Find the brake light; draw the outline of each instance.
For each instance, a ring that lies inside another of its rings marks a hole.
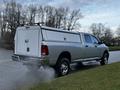
[[[48,47],[47,45],[42,45],[41,48],[41,55],[48,55],[49,54]]]

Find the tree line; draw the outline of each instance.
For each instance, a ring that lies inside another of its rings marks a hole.
[[[1,41],[7,43],[12,44],[13,47],[13,43],[16,29],[19,25],[24,24],[28,24],[32,25],[34,23],[39,22],[43,25],[51,27],[59,28],[67,30],[71,30],[75,28],[80,26],[79,22],[79,19],[83,17],[81,13],[80,9],[75,9],[73,10],[68,7],[64,8],[63,7],[59,7],[59,8],[47,5],[46,6],[38,5],[37,6],[35,5],[29,4],[31,5],[23,5],[13,0],[12,0],[8,2],[6,1],[4,1],[4,6],[3,10],[0,11],[0,23],[1,37]]]
[[[99,38],[106,44],[109,46],[120,46],[120,26],[118,26],[118,29],[117,27],[115,34],[116,32],[116,35],[114,34],[112,29],[110,27],[106,27],[105,24],[101,23],[94,23],[90,26],[90,30],[92,31],[92,34]]]
[[[68,7],[55,7],[47,5],[46,6],[42,5],[37,5],[37,6],[33,4],[27,5],[23,5],[19,3],[18,4],[15,0],[11,0],[9,1],[4,1],[4,9],[3,7],[0,11],[0,28],[1,36],[0,43],[3,43],[3,46],[8,47],[14,47],[14,38],[16,30],[16,28],[22,24],[27,24],[31,25],[37,22],[40,22],[41,24],[41,25],[58,28],[66,30],[72,30],[78,28],[80,29],[81,25],[79,22],[80,19],[84,17],[81,12],[80,9],[71,9]],[[120,45],[120,25],[118,28],[116,32],[117,36],[116,37],[114,36],[112,31],[110,27],[106,27],[104,24],[100,23],[93,23],[90,27],[90,31],[96,36],[98,37],[104,42],[108,45]]]

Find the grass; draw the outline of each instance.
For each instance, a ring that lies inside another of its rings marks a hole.
[[[70,75],[58,78],[50,82],[45,83],[41,84],[39,84],[29,89],[30,90],[120,90],[120,63],[113,63],[115,64],[105,65],[107,66],[102,66],[92,69],[85,70],[77,72],[73,74],[70,74]]]
[[[111,51],[116,51],[120,50],[120,46],[110,46],[109,49]]]

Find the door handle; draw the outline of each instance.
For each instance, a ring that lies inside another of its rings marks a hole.
[[[85,45],[85,47],[88,47],[88,45]]]

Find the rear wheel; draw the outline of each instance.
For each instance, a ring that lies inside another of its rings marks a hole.
[[[56,72],[58,75],[59,76],[63,76],[68,74],[70,70],[70,63],[68,58],[63,57],[59,59],[57,63],[55,68]]]
[[[100,62],[101,65],[105,65],[108,64],[108,60],[109,54],[106,52],[105,52]]]

